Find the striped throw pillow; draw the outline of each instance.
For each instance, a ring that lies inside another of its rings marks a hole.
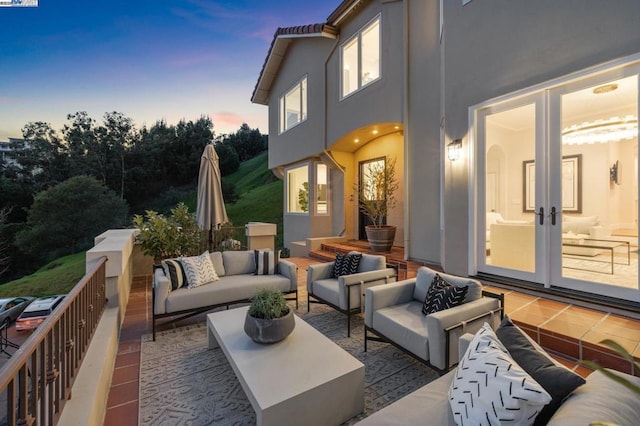
[[[256,269],[255,275],[273,275],[278,273],[278,266],[280,251],[262,250],[254,250]]]
[[[182,265],[177,259],[164,259],[161,263],[165,276],[170,278],[171,283],[172,291],[182,287],[187,282]]]

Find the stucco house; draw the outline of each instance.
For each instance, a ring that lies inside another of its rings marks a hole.
[[[269,106],[269,167],[284,180],[284,240],[287,247],[312,238],[343,236],[350,239],[363,239],[364,218],[360,215],[354,186],[371,165],[395,157],[397,175],[401,182],[398,207],[387,216],[387,223],[398,227],[395,244],[404,248],[406,258],[440,264],[448,272],[511,281],[552,292],[577,294],[620,305],[640,306],[638,279],[638,138],[637,126],[640,65],[640,3],[633,0],[600,1],[596,0],[432,0],[344,0],[323,23],[277,29],[252,96],[252,102]]]

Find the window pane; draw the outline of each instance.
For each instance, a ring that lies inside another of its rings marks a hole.
[[[343,70],[342,87],[342,96],[345,96],[358,89],[358,39],[354,38],[351,42],[347,43],[343,48],[342,53],[342,66]]]
[[[308,212],[308,166],[303,166],[287,171],[287,212],[302,213]]]
[[[303,121],[306,120],[307,116],[307,78],[305,77],[301,82],[301,120],[299,121]]]
[[[376,21],[362,32],[362,66],[361,85],[363,86],[374,80],[378,79],[380,75],[379,69],[380,59],[379,21]]]
[[[317,203],[316,214],[328,214],[328,191],[327,193],[328,183],[327,166],[323,164],[318,164],[316,170],[316,193]]]
[[[285,97],[285,111],[286,129],[290,128],[301,121],[301,95],[300,86],[298,85],[287,93]]]

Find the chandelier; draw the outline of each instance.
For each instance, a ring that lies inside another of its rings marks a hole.
[[[624,117],[612,117],[609,119],[603,119],[590,122],[585,122],[567,127],[562,132],[562,143],[569,145],[577,145],[613,142],[625,140],[630,140],[638,136],[638,121],[636,116],[629,115]]]

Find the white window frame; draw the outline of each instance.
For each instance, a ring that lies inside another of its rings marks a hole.
[[[299,125],[307,119],[308,79],[308,75],[306,74],[287,90],[284,94],[280,96],[278,104],[279,104],[279,133],[281,134]],[[286,101],[287,97],[296,89],[300,91],[299,107],[300,113],[300,119],[296,122],[289,126],[287,126],[286,108],[287,108]]]
[[[316,162],[314,169],[314,197],[314,211],[316,216],[328,216],[330,209],[330,173],[331,169],[325,164],[320,162]],[[325,211],[320,211],[319,205],[321,205],[319,197],[320,193],[319,182],[319,175],[318,170],[320,166],[325,167],[325,174],[326,182],[324,206],[325,206]]]
[[[340,47],[340,67],[339,71],[340,75],[340,101],[347,98],[376,82],[380,80],[382,76],[382,71],[381,67],[382,59],[382,21],[381,14],[379,14],[368,22],[355,34],[344,42]],[[378,77],[363,84],[361,72],[362,68],[362,34],[371,28],[374,23],[377,23],[378,27]],[[346,94],[344,92],[344,66],[343,62],[344,50],[347,45],[351,44],[355,39],[357,46],[357,87]]]
[[[309,163],[303,163],[287,168],[285,171],[285,189],[286,187],[284,203],[285,201],[285,213],[289,215],[301,215],[308,216],[313,207],[309,196],[310,192],[309,185],[310,181],[309,176],[309,171],[311,167]],[[297,206],[299,185],[295,188],[291,188],[291,184],[290,173],[300,170],[301,169],[306,169],[307,195],[307,212],[303,211],[300,209],[292,210],[291,207],[292,203],[291,198],[292,197]]]

